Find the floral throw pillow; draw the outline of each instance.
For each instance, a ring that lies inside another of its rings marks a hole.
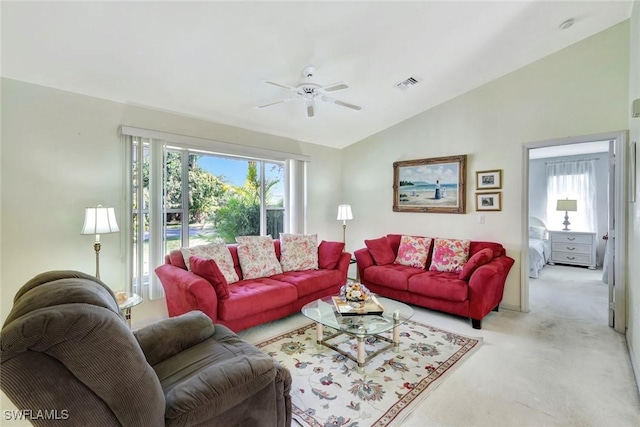
[[[270,236],[238,236],[235,240],[239,243],[238,248],[238,256],[244,280],[271,276],[282,273],[282,268],[276,256],[273,240]]]
[[[181,248],[181,251],[188,270],[192,271],[189,260],[192,255],[203,259],[213,259],[216,263],[219,269],[224,276],[228,284],[234,283],[240,280],[235,270],[231,254],[225,243],[218,242],[205,245],[201,245],[188,248]]]
[[[280,262],[283,272],[292,271],[300,271],[318,269],[318,253],[317,234],[309,235],[280,233],[281,249],[281,253]]]
[[[440,238],[436,238],[434,242],[434,250],[431,264],[429,270],[445,272],[458,272],[462,271],[464,265],[468,260],[470,245],[470,240],[444,239]]]
[[[402,235],[397,255],[394,262],[396,264],[404,265],[419,268],[425,268],[428,257],[430,247],[433,239],[428,237],[419,237]]]

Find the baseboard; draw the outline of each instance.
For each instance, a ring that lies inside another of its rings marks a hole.
[[[626,334],[625,332],[626,341],[631,364],[639,394],[640,394],[640,372],[639,368],[636,363],[636,359],[633,348],[631,344],[628,332],[628,328]]]
[[[513,305],[511,304],[500,303],[499,308],[501,309],[505,309],[513,311],[521,312],[522,311],[520,306]]]

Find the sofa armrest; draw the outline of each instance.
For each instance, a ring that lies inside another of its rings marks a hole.
[[[163,286],[169,315],[172,316],[177,316],[193,310],[199,310],[211,318],[213,322],[217,322],[217,311],[218,299],[214,288],[207,280],[182,268],[168,264],[165,264],[158,267],[155,271]]]
[[[470,318],[480,320],[501,302],[508,273],[515,261],[511,258],[507,256],[500,256],[491,260],[490,262],[479,267],[473,272],[469,280],[469,286]]]
[[[368,248],[362,248],[355,251],[354,254],[357,262],[358,276],[362,279],[364,276],[364,271],[366,268],[374,265],[374,261],[372,256]]]
[[[215,327],[210,318],[200,311],[193,311],[177,317],[162,320],[151,325],[135,331],[133,333],[146,357],[147,362],[152,366],[177,354],[213,336],[215,332]]]
[[[166,394],[166,404],[167,410],[165,415],[172,425],[200,424],[215,417],[240,404],[245,400],[257,393],[263,392],[267,386],[274,383],[277,372],[275,362],[270,356],[258,352],[249,356],[242,355],[222,360],[179,384]]]

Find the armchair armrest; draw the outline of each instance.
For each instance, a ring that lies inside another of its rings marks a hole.
[[[357,262],[358,274],[361,279],[364,278],[364,269],[374,265],[374,261],[372,256],[370,252],[367,248],[362,248],[355,251],[354,254]]]
[[[182,268],[168,264],[164,264],[155,269],[156,274],[162,283],[165,292],[168,311],[170,316],[175,316],[186,313],[193,310],[200,310],[208,316],[215,322],[217,321],[217,311],[218,299],[214,288],[207,280],[197,275]]]
[[[162,320],[152,325],[145,327],[133,332],[134,335],[140,345],[148,363],[152,366],[177,354],[188,348],[193,346],[213,336],[215,332],[215,327],[210,318],[203,313],[198,311],[193,311],[177,317]]]
[[[249,397],[261,392],[275,380],[277,372],[275,361],[269,356],[258,352],[249,356],[242,355],[219,362],[187,380],[180,383],[166,394],[166,418],[170,420],[172,425],[198,424],[215,417],[238,405]]]
[[[469,317],[473,319],[481,319],[501,302],[508,273],[514,263],[513,259],[507,256],[500,256],[477,268],[472,274],[469,280],[469,290],[470,312]]]

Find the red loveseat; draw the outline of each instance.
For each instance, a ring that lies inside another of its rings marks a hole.
[[[305,304],[322,297],[339,293],[340,286],[345,285],[351,254],[343,252],[344,244],[340,242],[330,242],[322,241],[318,247],[318,270],[292,271],[272,276],[248,280],[243,280],[236,244],[227,245],[240,281],[228,285],[228,293],[218,295],[213,283],[187,269],[182,252],[174,249],[165,258],[165,263],[155,270],[164,288],[169,315],[173,317],[194,310],[200,310],[210,317],[215,323],[223,324],[236,332],[260,324],[282,318],[299,311]],[[276,256],[280,261],[280,240],[274,240]]]
[[[362,248],[354,252],[358,268],[359,280],[373,292],[386,297],[435,310],[470,318],[473,328],[480,329],[482,320],[491,311],[498,311],[498,306],[502,299],[505,282],[514,260],[506,255],[505,250],[501,244],[491,242],[471,241],[469,252],[469,265],[460,273],[429,271],[433,252],[433,243],[431,246],[425,268],[419,268],[396,264],[393,261],[398,252],[401,238],[400,234],[389,234],[385,237],[394,255],[392,259],[387,258],[382,265],[376,264],[370,248]],[[486,248],[491,249],[482,253],[491,255],[488,263],[486,258],[478,264],[473,256]]]

